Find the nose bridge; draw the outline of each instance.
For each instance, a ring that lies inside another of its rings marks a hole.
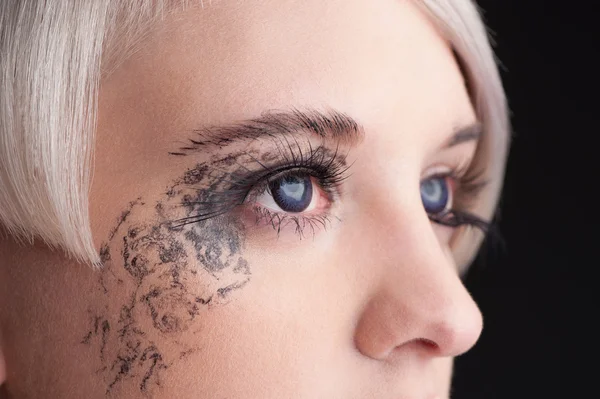
[[[436,356],[455,356],[468,350],[476,341],[480,334],[482,325],[481,314],[460,280],[451,257],[439,242],[424,210],[407,207],[398,207],[392,212],[379,212],[372,214],[369,223],[375,223],[382,229],[381,234],[366,236],[363,242],[377,274],[376,283],[359,320],[356,332],[356,345],[363,354],[373,358],[382,359],[405,348],[419,347]]]

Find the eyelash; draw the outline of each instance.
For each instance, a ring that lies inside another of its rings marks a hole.
[[[257,171],[252,171],[248,167],[238,164],[244,171],[240,173],[235,172],[230,174],[224,172],[220,179],[215,179],[225,183],[226,188],[222,190],[217,189],[213,183],[209,189],[210,193],[206,195],[199,194],[204,190],[199,190],[198,198],[184,197],[181,205],[194,208],[193,215],[170,222],[172,228],[179,228],[189,224],[198,223],[224,215],[242,206],[246,206],[266,190],[270,181],[284,176],[302,173],[317,180],[319,188],[325,192],[332,203],[339,195],[341,182],[348,177],[347,172],[349,168],[345,161],[346,156],[340,153],[338,148],[333,152],[321,146],[314,148],[309,143],[307,149],[303,151],[298,143],[296,150],[289,144],[285,150],[282,146],[277,147],[278,152],[273,165],[266,165],[250,153],[238,154],[244,155],[250,159],[250,163],[261,166]],[[329,215],[295,215],[273,212],[265,208],[254,206],[252,210],[255,214],[257,223],[261,221],[267,221],[279,232],[284,223],[295,222],[297,227],[297,232],[301,235],[305,225],[313,227],[317,224],[325,225],[329,219]]]
[[[184,201],[184,204],[200,204],[200,208],[195,215],[175,221],[174,227],[180,227],[187,224],[201,222],[227,213],[238,207],[250,207],[258,223],[269,225],[279,234],[283,228],[290,224],[295,227],[295,232],[302,238],[306,229],[310,229],[314,235],[318,227],[326,228],[331,216],[328,212],[317,214],[295,214],[275,211],[253,203],[256,199],[267,190],[270,182],[288,176],[304,175],[309,176],[325,194],[329,203],[334,203],[341,195],[342,182],[349,177],[348,172],[351,166],[345,163],[346,154],[341,154],[338,148],[333,152],[321,146],[313,148],[309,145],[307,151],[302,151],[299,146],[294,150],[290,145],[286,151],[278,147],[276,165],[266,165],[251,155],[246,153],[252,161],[260,166],[259,171],[250,171],[247,167],[242,174],[230,174],[225,181],[229,187],[222,191],[211,193],[211,201],[197,202]],[[440,217],[429,215],[430,220],[435,223],[452,228],[468,225],[477,228],[486,233],[490,230],[491,224],[462,209],[468,209],[469,202],[475,199],[488,182],[483,181],[481,173],[468,173],[463,169],[458,168],[446,173],[427,177],[452,179],[454,183],[452,208]]]
[[[455,228],[463,226],[471,226],[480,230],[484,233],[488,233],[492,228],[492,224],[469,212],[463,209],[468,209],[472,202],[477,199],[482,190],[489,184],[484,178],[482,170],[469,173],[465,168],[456,168],[444,174],[438,174],[428,177],[428,179],[437,178],[453,179],[455,187],[452,194],[453,198],[452,209],[445,213],[440,217],[430,215],[429,217],[432,222],[448,227]]]
[[[250,188],[244,200],[245,203],[251,203],[262,194],[269,191],[269,183],[290,176],[305,175],[316,181],[319,188],[327,195],[327,200],[331,203],[340,197],[342,182],[349,177],[348,173],[350,166],[345,163],[345,155],[340,155],[338,149],[332,154],[320,147],[293,159],[291,163],[279,167],[267,172],[267,175]],[[295,232],[302,238],[306,229],[310,228],[314,236],[317,228],[322,227],[326,229],[332,215],[324,214],[294,214],[275,211],[255,204],[252,209],[256,217],[256,223],[263,223],[271,226],[279,234],[282,228],[290,224],[295,227]]]

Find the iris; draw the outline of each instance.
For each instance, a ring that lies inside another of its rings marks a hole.
[[[421,197],[423,205],[427,213],[431,215],[437,215],[446,211],[451,207],[451,194],[448,185],[447,179],[443,177],[433,177],[435,178],[430,178],[421,182],[420,189]]]
[[[268,185],[272,196],[277,205],[285,212],[296,213],[301,212],[308,208],[311,203],[313,194],[312,183],[310,176],[305,176],[289,175],[273,181]]]

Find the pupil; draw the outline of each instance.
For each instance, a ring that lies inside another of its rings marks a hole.
[[[286,195],[296,200],[301,200],[303,194],[305,190],[305,186],[304,186],[302,181],[295,177],[285,179],[285,184],[281,186]]]
[[[428,214],[438,214],[445,211],[447,208],[449,200],[449,192],[446,180],[445,178],[432,178],[434,179],[429,179],[421,183],[420,192],[421,190],[421,198],[425,209]]]
[[[309,176],[289,176],[273,181],[269,186],[274,200],[281,209],[286,212],[296,213],[304,211],[310,205],[312,198],[312,182]]]

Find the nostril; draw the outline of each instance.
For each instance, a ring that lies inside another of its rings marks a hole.
[[[436,354],[440,352],[440,347],[435,341],[425,338],[416,338],[412,340],[405,343],[400,346],[409,346],[418,347],[422,351],[432,354]]]
[[[438,344],[431,340],[424,338],[420,338],[416,340],[424,346],[433,350],[438,350],[439,348]]]

